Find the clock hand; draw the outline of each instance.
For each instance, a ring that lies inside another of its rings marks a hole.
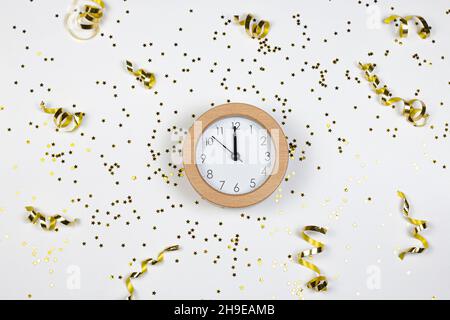
[[[214,137],[216,136],[210,136],[215,140],[228,151],[232,154],[234,153],[229,149],[221,142],[216,138]]]
[[[237,130],[236,126],[233,126],[233,156],[233,160],[236,161],[238,160],[237,145],[237,137],[236,130]]]
[[[216,136],[210,136],[215,140],[228,151],[233,155],[233,152],[228,148],[221,142],[216,138],[214,137]],[[242,163],[243,162],[239,157],[238,161],[239,159]]]

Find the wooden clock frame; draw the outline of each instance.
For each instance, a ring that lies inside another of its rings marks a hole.
[[[196,120],[190,129],[183,145],[183,163],[186,176],[194,189],[205,199],[220,206],[237,208],[249,206],[258,203],[266,198],[275,191],[283,179],[287,170],[289,155],[287,141],[282,129],[277,122],[266,112],[254,106],[242,103],[229,103],[214,107],[203,114]],[[275,145],[275,154],[276,154],[274,166],[270,176],[262,185],[255,190],[247,193],[234,195],[221,192],[215,189],[206,182],[200,174],[196,161],[196,153],[197,143],[206,128],[212,123],[224,117],[240,116],[248,118],[257,122],[268,131]]]

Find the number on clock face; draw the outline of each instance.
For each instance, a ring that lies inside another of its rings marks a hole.
[[[263,184],[269,177],[272,172],[276,157],[274,143],[269,133],[257,122],[245,117],[227,117],[216,121],[209,125],[204,131],[197,143],[196,154],[196,163],[201,176],[210,186],[219,191],[228,194],[243,194],[251,192],[255,190]]]

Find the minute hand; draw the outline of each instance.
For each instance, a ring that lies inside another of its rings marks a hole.
[[[236,129],[237,129],[235,125],[233,128],[233,152],[234,150],[233,155],[233,160],[236,161],[238,160],[237,147],[237,138]]]

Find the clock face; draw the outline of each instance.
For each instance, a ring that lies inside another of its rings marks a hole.
[[[203,132],[198,141],[195,154],[197,167],[202,178],[212,187],[216,190],[226,194],[235,195],[249,193],[256,190],[269,178],[272,173],[277,155],[274,143],[271,136],[267,130],[257,122],[249,118],[238,116],[222,118],[210,124]]]

